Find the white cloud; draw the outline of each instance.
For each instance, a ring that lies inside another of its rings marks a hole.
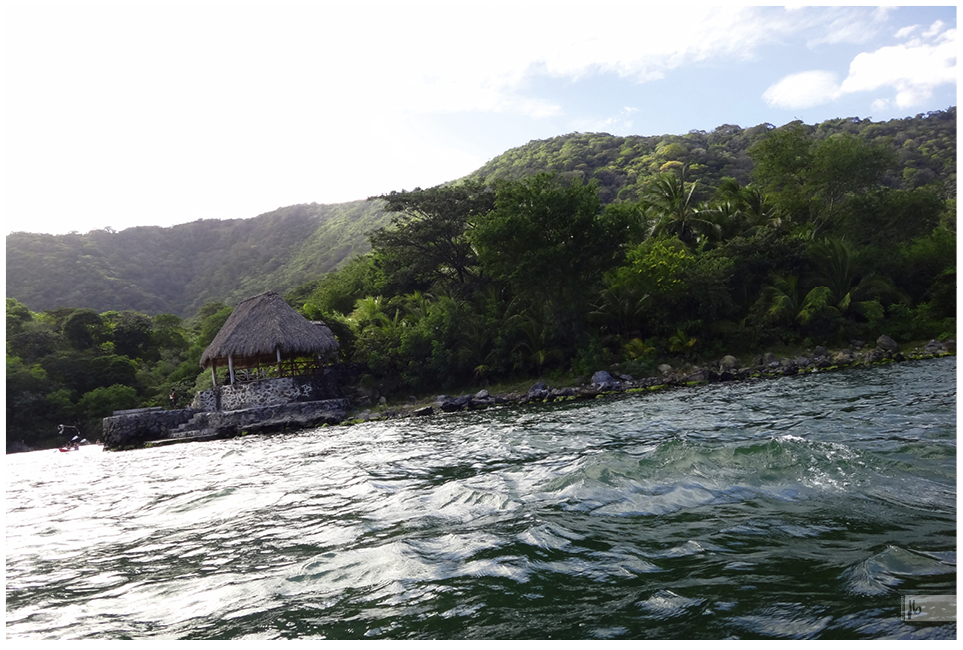
[[[765,91],[763,97],[767,104],[776,108],[789,109],[806,108],[826,103],[838,97],[840,91],[836,73],[828,71],[815,70],[793,74],[785,77]]]
[[[821,10],[814,14],[816,16],[814,30],[817,35],[809,40],[806,44],[811,48],[821,45],[847,43],[864,43],[874,37],[884,25],[892,7],[878,7],[868,13],[865,7],[837,7]]]
[[[941,21],[937,21],[919,38],[914,38],[898,45],[882,47],[874,51],[859,53],[851,62],[847,76],[842,83],[837,83],[837,74],[820,70],[797,73],[785,77],[768,88],[762,96],[767,104],[776,108],[791,109],[806,108],[827,103],[847,94],[891,89],[896,92],[892,99],[877,99],[873,104],[874,112],[892,104],[902,109],[921,105],[932,96],[936,86],[956,82],[956,29],[947,29]],[[919,25],[900,29],[897,34],[904,38],[916,32]]]
[[[839,89],[844,93],[851,93],[891,88],[896,91],[895,102],[898,107],[905,108],[919,105],[931,96],[936,86],[956,82],[957,75],[956,62],[956,29],[944,30],[944,25],[938,21],[923,35],[927,40],[915,39],[899,45],[882,47],[872,52],[865,52],[856,56],[850,64],[849,73]]]
[[[927,38],[939,35],[943,30],[945,25],[942,21],[938,20],[932,24],[929,30],[923,33],[923,37]]]
[[[871,107],[872,111],[877,112],[882,112],[888,110],[891,105],[892,104],[890,100],[883,98],[885,99],[878,99],[871,103]]]
[[[913,25],[902,28],[895,33],[894,36],[899,39],[902,39],[907,37],[920,28],[920,25]]]

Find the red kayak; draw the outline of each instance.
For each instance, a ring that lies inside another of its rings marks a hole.
[[[60,453],[61,452],[78,451],[80,451],[79,447],[75,447],[77,448],[59,448]]]

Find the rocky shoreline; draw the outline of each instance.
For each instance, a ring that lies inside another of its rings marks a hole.
[[[677,369],[665,363],[658,367],[660,375],[641,378],[624,375],[614,375],[606,370],[596,371],[590,381],[577,386],[554,387],[538,381],[524,393],[512,392],[492,395],[486,390],[456,396],[440,395],[430,402],[413,403],[396,408],[388,408],[385,399],[381,398],[381,408],[357,410],[341,425],[349,425],[363,422],[410,417],[426,417],[441,414],[484,409],[492,407],[596,399],[601,396],[625,393],[635,393],[710,383],[740,381],[759,378],[771,378],[912,360],[930,359],[957,354],[954,339],[943,342],[932,340],[922,347],[903,352],[892,338],[882,334],[871,348],[860,341],[853,341],[851,347],[833,351],[819,345],[809,353],[790,357],[778,357],[770,352],[760,355],[747,364],[732,356],[725,356],[709,366],[697,367],[686,365]]]

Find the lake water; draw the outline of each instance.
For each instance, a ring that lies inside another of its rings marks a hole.
[[[530,406],[112,453],[85,447],[80,453],[36,452],[6,456],[6,628],[8,639],[227,639],[820,638],[956,638],[956,623],[918,625],[900,620],[900,596],[956,594],[956,358],[947,358],[828,373],[700,387],[555,406]]]

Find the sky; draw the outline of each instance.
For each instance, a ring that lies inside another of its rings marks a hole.
[[[732,123],[743,127],[855,117],[883,121],[956,106],[956,6],[763,7],[728,5],[610,1],[367,2],[203,0],[65,2],[4,0],[3,201],[7,233],[21,231],[57,234],[251,217],[296,203],[340,203],[417,187],[429,187],[465,176],[512,147],[573,132],[602,132],[620,136],[678,134]]]

